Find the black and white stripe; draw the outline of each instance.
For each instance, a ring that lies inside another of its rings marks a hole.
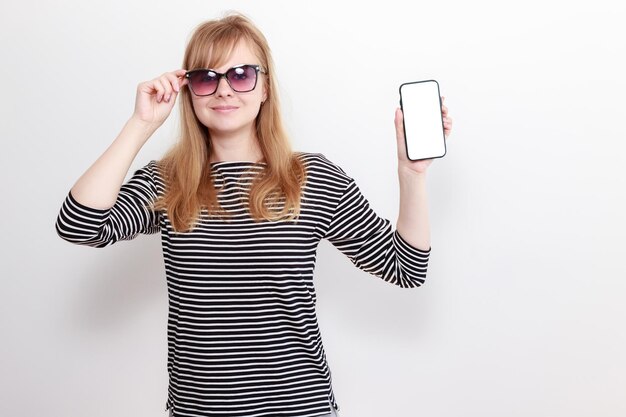
[[[226,221],[202,213],[198,226],[189,233],[174,233],[166,212],[153,213],[146,206],[165,191],[155,160],[138,170],[122,187],[115,205],[107,210],[89,208],[77,202],[70,193],[62,205],[56,224],[58,235],[72,243],[102,247],[143,234],[161,233],[169,296],[168,337],[168,359],[169,385],[166,409],[172,408],[175,416],[272,417],[278,416],[311,417],[331,413],[330,406],[339,409],[332,390],[330,369],[327,363],[315,312],[316,296],[313,281],[317,244],[325,237],[358,267],[388,282],[404,288],[419,287],[424,281],[430,252],[411,247],[391,226],[390,221],[376,215],[354,181],[339,167],[320,154],[299,153],[307,168],[308,179],[303,188],[301,215],[297,221],[254,222],[244,207],[253,177],[264,168],[264,163],[238,162],[212,163],[212,172],[222,205],[232,216]]]

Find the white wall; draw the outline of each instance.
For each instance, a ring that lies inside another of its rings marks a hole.
[[[601,0],[588,4],[561,1],[385,2],[191,1],[93,2],[69,1],[4,3],[0,14],[2,101],[2,269],[0,315],[0,416],[156,416],[165,415],[167,294],[158,234],[99,250],[74,246],[58,238],[53,227],[60,205],[73,183],[109,145],[132,112],[137,83],[180,67],[186,39],[196,24],[232,8],[246,13],[261,27],[272,45],[282,90],[285,116],[297,150],[322,152],[353,176],[376,211],[396,223],[398,195],[393,117],[401,82],[437,78],[455,123],[446,156],[430,165],[429,187],[433,250],[426,285],[406,291],[360,271],[326,241],[319,246],[316,278],[322,331],[342,417],[407,416],[454,417],[626,416],[626,309],[625,134],[625,8],[616,1]],[[132,170],[159,156],[172,143],[177,109],[136,158]]]

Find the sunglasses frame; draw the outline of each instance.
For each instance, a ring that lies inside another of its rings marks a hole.
[[[256,87],[258,80],[258,73],[267,74],[267,71],[259,65],[251,64],[240,64],[230,68],[224,73],[220,73],[212,69],[205,69],[203,68],[191,70],[186,72],[185,76],[189,81],[189,86],[194,95],[201,97],[208,96],[215,94],[219,86],[219,83],[222,78],[226,79],[229,86],[234,92],[239,93],[243,93],[253,91]],[[231,71],[238,68],[242,68],[244,67],[249,67],[255,69],[255,81],[253,86],[251,89],[242,91],[236,89],[231,85],[230,81],[226,75]],[[194,73],[201,72],[206,72],[210,71],[216,74],[217,78],[217,81],[215,89],[211,94],[205,94],[201,95],[196,93],[193,89],[191,81],[191,77]]]

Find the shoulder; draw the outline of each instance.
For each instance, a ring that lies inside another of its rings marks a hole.
[[[126,184],[152,189],[159,186],[163,186],[163,169],[160,161],[152,160],[134,171]]]
[[[331,178],[335,181],[344,183],[346,184],[353,180],[340,166],[329,159],[323,153],[296,152],[295,155],[302,160],[309,176]]]
[[[154,180],[161,176],[161,165],[159,161],[155,160],[152,160],[147,163],[134,171],[133,177],[141,177],[148,178]]]

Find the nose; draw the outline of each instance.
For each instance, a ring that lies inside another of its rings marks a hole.
[[[222,76],[218,81],[217,91],[216,89],[215,95],[219,97],[228,96],[232,96],[234,93],[228,82],[225,77]]]

